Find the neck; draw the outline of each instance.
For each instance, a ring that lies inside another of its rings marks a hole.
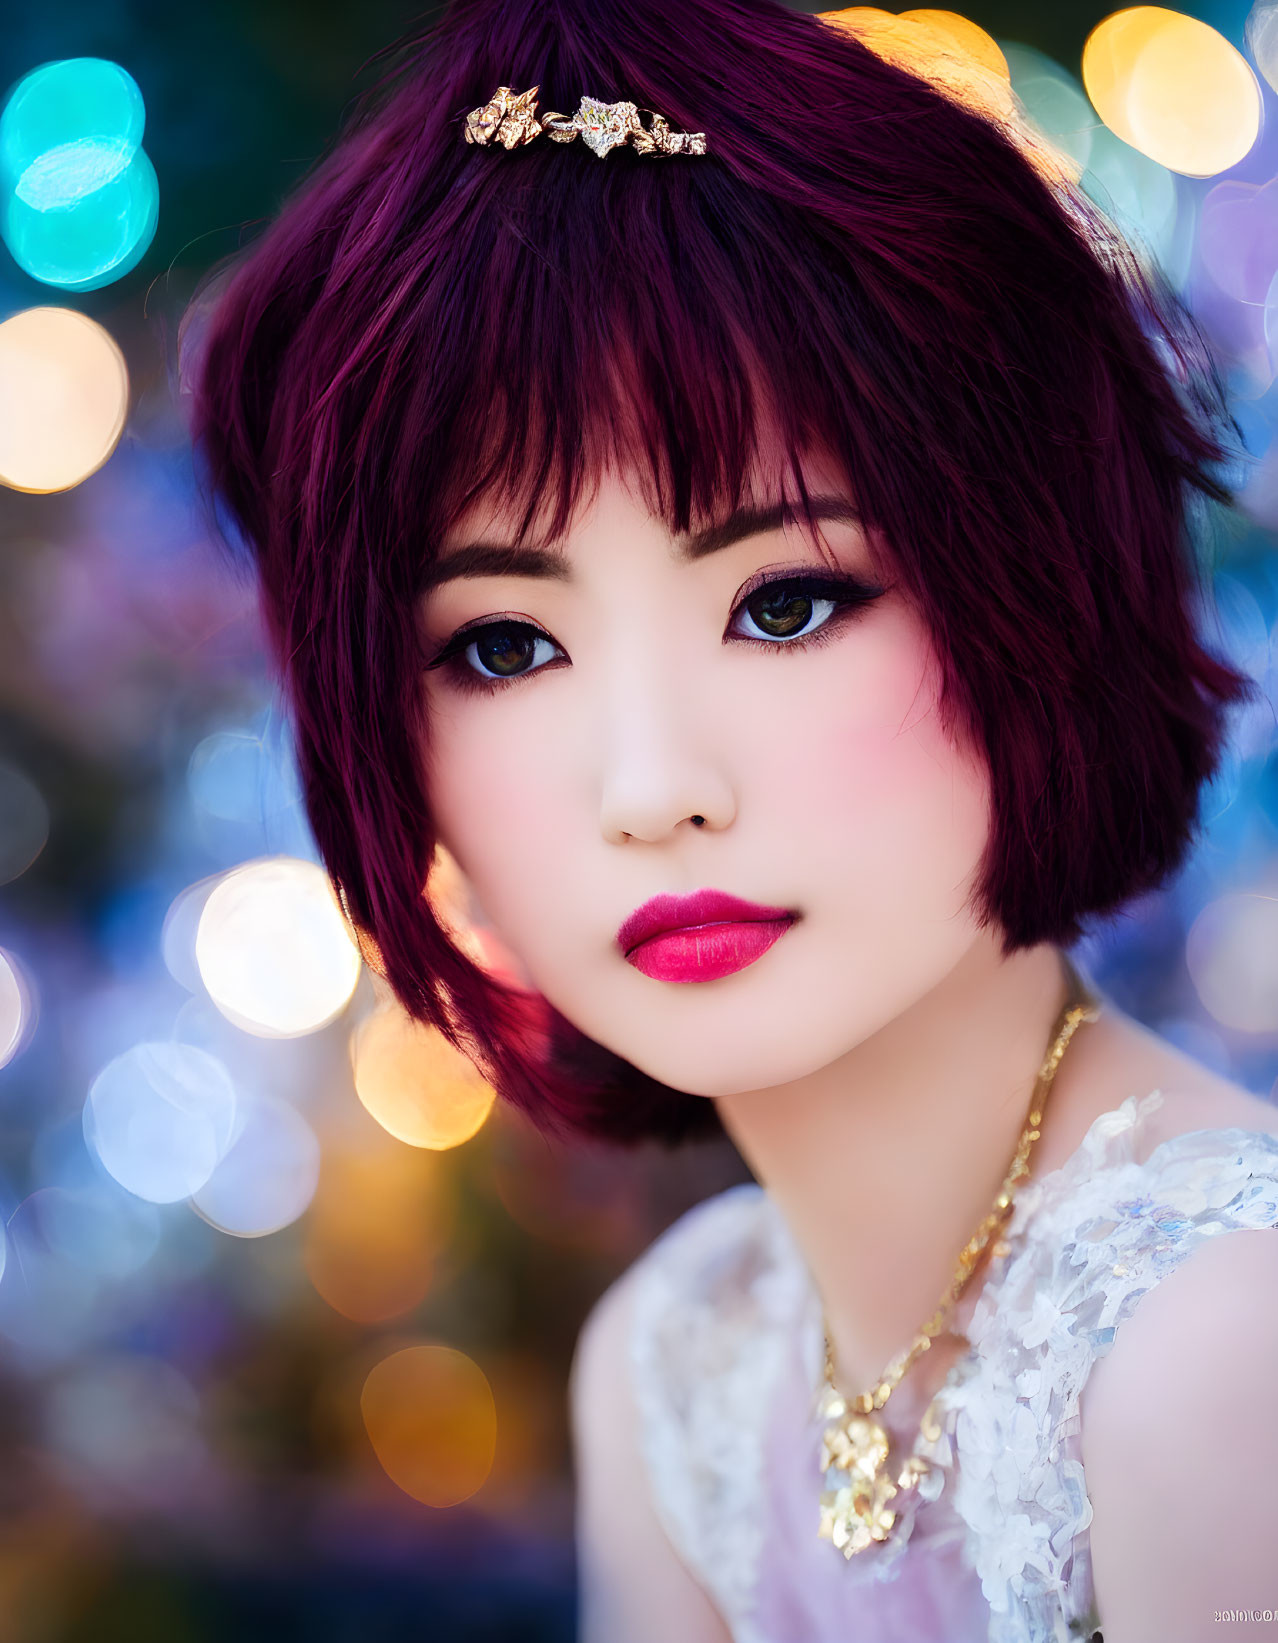
[[[994,936],[984,934],[942,982],[835,1062],[786,1086],[716,1097],[724,1126],[789,1226],[825,1308],[843,1389],[867,1390],[933,1315],[954,1276],[959,1253],[992,1205],[1012,1161],[1056,1021],[1069,996],[1069,980],[1059,950],[1046,943],[1003,959]],[[1054,1102],[1071,1069],[1068,1048],[1046,1100],[1043,1135],[1051,1131]],[[927,1379],[915,1363],[901,1384]],[[1039,1142],[1030,1155],[1030,1179],[1036,1178]],[[979,1287],[981,1266],[964,1295]],[[926,1354],[942,1370],[941,1353]]]

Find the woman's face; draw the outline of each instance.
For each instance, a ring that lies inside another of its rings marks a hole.
[[[698,538],[673,539],[622,476],[608,475],[542,564],[504,562],[486,550],[510,542],[509,521],[478,507],[447,536],[439,560],[476,544],[425,597],[420,614],[429,657],[453,653],[424,674],[431,737],[424,770],[440,838],[467,876],[483,911],[536,988],[586,1035],[669,1086],[710,1097],[785,1084],[834,1062],[937,985],[979,938],[967,904],[989,829],[988,779],[981,761],[952,745],[938,720],[936,669],[924,623],[876,570],[833,467],[815,461],[804,469],[811,492],[833,503],[822,526],[825,559],[804,526],[765,518],[779,494],[754,494],[761,514]],[[788,915],[758,924],[684,907],[674,916],[704,924],[699,933],[652,938],[627,956],[617,935],[630,914],[653,898],[709,889]]]

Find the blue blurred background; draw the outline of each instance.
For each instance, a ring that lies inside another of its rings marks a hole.
[[[369,60],[422,14],[386,0],[238,0],[204,8],[58,0],[5,19],[0,139],[0,1251],[0,1643],[570,1639],[576,1623],[566,1380],[576,1331],[595,1297],[678,1213],[749,1173],[727,1140],[667,1152],[550,1147],[440,1051],[402,1029],[344,934],[301,812],[289,741],[252,598],[208,541],[170,368],[177,322],[203,270],[253,236],[329,139]],[[1278,5],[1202,5],[1145,38],[1095,4],[1001,1],[962,13],[994,37],[1024,107],[1082,170],[1084,185],[1174,280],[1213,346],[1246,442],[1238,509],[1215,517],[1201,544],[1209,641],[1261,682],[1264,698],[1235,717],[1226,766],[1204,796],[1201,844],[1178,881],[1088,933],[1078,956],[1125,1010],[1261,1095],[1278,1094],[1278,387]]]

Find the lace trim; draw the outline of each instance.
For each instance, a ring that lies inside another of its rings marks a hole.
[[[1091,1364],[1111,1348],[1117,1328],[1145,1292],[1210,1236],[1233,1228],[1278,1226],[1278,1137],[1237,1128],[1198,1130],[1167,1138],[1138,1160],[1135,1147],[1144,1122],[1164,1100],[1158,1089],[1098,1117],[1065,1165],[1021,1189],[1007,1232],[1010,1253],[992,1262],[967,1330],[971,1351],[955,1365],[937,1397],[942,1435],[921,1451],[947,1471],[960,1456],[950,1493],[991,1611],[990,1643],[1071,1643],[1096,1629],[1087,1528],[1092,1520],[1080,1456],[1078,1403]],[[786,1347],[797,1327],[814,1386],[820,1373],[819,1302],[785,1221],[762,1187],[749,1182],[707,1200],[666,1230],[637,1264],[630,1355],[643,1453],[656,1512],[677,1552],[717,1604],[738,1643],[767,1643],[753,1617],[755,1582],[764,1547],[763,1473],[766,1420]],[[886,1559],[874,1577],[892,1578]]]
[[[639,1435],[657,1514],[677,1552],[717,1604],[738,1643],[768,1643],[752,1620],[753,1594],[762,1547],[763,1419],[783,1357],[786,1330],[776,1327],[792,1309],[805,1277],[763,1192],[756,1183],[742,1183],[694,1207],[654,1242],[637,1267],[630,1355],[639,1417]]]
[[[1133,1146],[1145,1119],[1163,1103],[1157,1090],[1098,1118],[1067,1163],[1020,1194],[1009,1231],[1011,1250],[981,1293],[967,1332],[972,1348],[964,1375],[946,1390],[947,1426],[960,1457],[952,1501],[972,1529],[975,1562],[991,1612],[990,1643],[1029,1643],[1090,1637],[1097,1624],[1087,1529],[1093,1517],[1081,1460],[1079,1401],[1092,1364],[1111,1349],[1119,1325],[1133,1313],[1140,1298],[1207,1238],[1232,1229],[1278,1227],[1278,1137],[1241,1128],[1203,1129],[1167,1137],[1139,1160]]]

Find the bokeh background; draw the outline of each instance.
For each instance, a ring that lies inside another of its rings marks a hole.
[[[345,935],[302,816],[289,740],[252,596],[215,549],[198,500],[172,366],[177,322],[202,272],[253,236],[324,147],[378,52],[426,13],[393,0],[222,0],[206,6],[57,0],[7,13],[0,49],[7,98],[0,126],[0,1220],[0,1643],[571,1639],[576,1614],[566,1384],[575,1334],[596,1296],[678,1213],[750,1173],[726,1140],[670,1151],[553,1147],[508,1113],[441,1045],[404,1030]],[[1237,509],[1217,513],[1201,543],[1210,642],[1258,679],[1265,694],[1236,717],[1225,767],[1204,797],[1200,847],[1177,881],[1088,932],[1077,956],[1126,1010],[1264,1097],[1278,1094],[1278,387],[1278,5],[1224,4],[1115,14],[1083,0],[978,0],[963,15],[989,33],[1029,114],[1083,169],[1084,186],[1167,272],[1211,342],[1241,430]]]

